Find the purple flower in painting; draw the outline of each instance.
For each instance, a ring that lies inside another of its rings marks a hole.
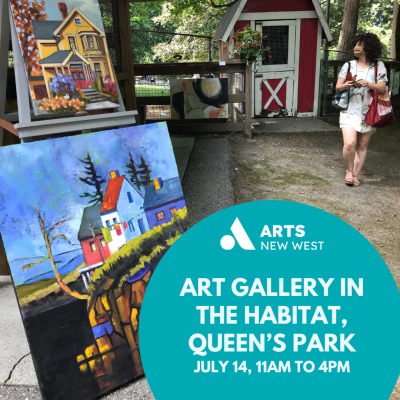
[[[53,78],[49,86],[52,91],[56,93],[60,91],[62,91],[66,94],[72,94],[76,88],[76,84],[73,80],[71,76],[67,75],[59,74],[57,74],[57,76]]]

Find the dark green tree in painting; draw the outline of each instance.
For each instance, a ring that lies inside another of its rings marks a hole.
[[[107,181],[101,177],[96,171],[94,164],[90,156],[89,152],[87,152],[87,157],[79,160],[84,164],[85,168],[84,173],[88,176],[84,178],[79,178],[81,181],[94,188],[94,192],[88,192],[87,190],[84,194],[79,197],[84,198],[86,197],[90,199],[88,203],[92,205],[98,204],[103,202],[104,196],[101,190],[101,185]]]
[[[140,177],[139,176],[140,173],[137,169],[133,159],[131,153],[129,152],[130,159],[128,164],[127,165],[127,170],[130,177],[131,182],[139,189],[141,185]]]
[[[143,156],[141,156],[141,164],[137,167],[140,169],[141,181],[141,182],[143,186],[147,186],[150,185],[151,181],[151,175],[150,175],[152,171],[150,169],[150,165],[147,164]]]

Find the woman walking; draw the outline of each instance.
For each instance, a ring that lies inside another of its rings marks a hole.
[[[365,120],[371,98],[370,89],[377,89],[379,94],[384,94],[386,89],[387,73],[384,63],[378,60],[382,52],[381,42],[375,34],[365,33],[356,36],[353,41],[354,51],[354,60],[350,62],[350,72],[348,62],[343,66],[340,72],[336,87],[337,92],[342,92],[345,90],[350,90],[349,107],[340,113],[340,127],[342,128],[344,143],[343,155],[347,170],[345,181],[348,186],[361,186],[358,177],[366,159],[367,149],[372,135],[376,132],[376,128],[369,125],[365,124]],[[375,83],[375,63],[378,63],[378,70],[377,79]],[[347,75],[349,71],[352,76],[352,80],[347,80]]]

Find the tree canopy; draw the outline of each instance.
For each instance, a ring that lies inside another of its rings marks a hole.
[[[226,10],[226,7],[219,8],[215,8],[209,0],[189,0],[183,1],[165,2],[160,15],[153,18],[153,21],[164,29],[170,24],[176,26],[175,32],[205,36],[213,36]],[[209,40],[206,38],[200,38],[180,36],[173,36],[169,42],[165,41],[158,44],[154,47],[154,59],[164,62],[172,62],[208,61],[209,53]],[[223,0],[214,0],[215,5],[224,5],[227,3]],[[213,59],[218,52],[218,46],[213,45]]]
[[[391,31],[392,27],[393,4],[393,0],[360,0],[360,5],[357,31],[358,33],[365,32],[376,33],[384,46],[383,58],[387,58],[389,55]],[[330,28],[331,28],[333,39],[329,46],[329,50],[337,50],[338,44],[343,18],[343,13],[345,0],[331,0]],[[324,12],[326,12],[326,1],[320,1]],[[329,59],[336,59],[336,53],[331,51]]]

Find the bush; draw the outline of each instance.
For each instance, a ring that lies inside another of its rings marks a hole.
[[[71,96],[72,98],[72,93],[74,92],[76,88],[76,84],[73,80],[71,76],[67,75],[59,74],[57,74],[57,76],[51,79],[50,88],[54,93],[62,92]]]
[[[122,285],[126,278],[141,269],[145,261],[148,262],[161,254],[179,238],[187,228],[187,209],[185,208],[177,211],[171,222],[154,228],[123,246],[119,252],[111,255],[105,262],[103,266],[95,270],[92,276],[89,288],[92,297],[97,295],[102,290],[105,283],[110,279],[117,281],[118,285]]]
[[[118,102],[118,94],[116,84],[113,82],[107,82],[102,89],[103,93],[110,95],[113,102]]]
[[[39,104],[40,110],[46,110],[50,114],[55,114],[71,112],[76,112],[85,109],[85,103],[78,99],[74,98],[70,100],[65,99],[65,97],[57,97],[57,96],[50,99],[45,99]]]

